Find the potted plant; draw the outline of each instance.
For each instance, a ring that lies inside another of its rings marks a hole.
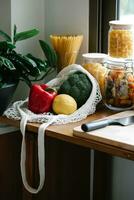
[[[19,81],[24,81],[30,88],[31,86],[33,81],[38,81],[43,79],[49,74],[56,68],[57,61],[57,57],[55,51],[51,48],[49,44],[42,40],[39,41],[40,46],[43,51],[45,56],[44,60],[41,59],[36,57],[29,53],[26,55],[21,55],[23,54],[17,52],[16,49],[16,42],[24,40],[35,36],[40,32],[36,29],[34,29],[22,32],[17,32],[17,28],[15,24],[13,34],[14,35],[10,36],[5,32],[1,30],[0,31],[0,35],[4,40],[0,41],[0,115],[3,115],[2,114],[7,107],[15,90],[17,86]]]

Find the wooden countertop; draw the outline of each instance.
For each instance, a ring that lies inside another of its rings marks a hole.
[[[106,143],[105,140],[100,142],[99,139],[97,142],[92,136],[92,139],[81,138],[73,135],[73,128],[82,124],[83,123],[94,120],[103,118],[108,116],[112,114],[114,114],[115,113],[106,109],[100,109],[93,114],[87,117],[86,119],[79,122],[66,124],[67,125],[53,125],[48,127],[46,131],[46,135],[53,138],[57,138],[56,139],[68,142],[85,147],[92,149],[94,149],[100,151],[116,156],[118,156],[129,159],[134,160],[134,149],[131,148],[131,151],[128,147],[128,149],[122,147],[118,147],[118,146],[111,143],[111,145]],[[19,127],[19,121],[9,119],[4,116],[1,116],[0,118],[0,122],[2,123],[6,123],[14,126]],[[28,123],[27,126],[27,131],[34,132],[32,133],[37,133],[38,131],[39,124],[35,123]]]

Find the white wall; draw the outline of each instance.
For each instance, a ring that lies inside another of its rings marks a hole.
[[[44,33],[44,19],[45,11],[44,13],[45,8],[45,4],[44,0],[11,0],[11,26],[13,31],[13,27],[15,23],[16,24],[18,29],[18,32],[27,30],[35,28],[39,29],[40,31],[39,35],[30,39],[24,41],[20,41],[17,46],[19,51],[22,52],[26,53],[30,51],[32,53],[38,55],[36,56],[40,56],[41,52],[41,50],[38,44],[38,39],[42,38],[43,40],[45,36]]]
[[[49,35],[52,34],[82,34],[84,35],[84,39],[80,50],[79,56],[81,59],[81,54],[88,51],[88,34],[89,30],[88,26],[89,20],[89,0],[45,0],[45,32],[46,38],[49,42]]]
[[[11,4],[10,0],[0,0],[0,29],[3,30],[9,34],[11,33]]]
[[[112,196],[111,200],[133,200],[134,198],[134,161],[129,160],[120,158],[118,157],[114,157],[112,165],[113,165],[112,172]]]
[[[40,34],[39,35],[32,38],[28,39],[24,41],[21,41],[17,43],[17,51],[23,53],[23,54],[27,54],[29,52],[38,57],[43,57],[43,54],[38,41],[40,39],[45,39],[45,30],[44,26],[45,10],[45,1],[43,0],[11,0],[11,28],[13,33],[13,28],[14,24],[16,24],[18,31],[18,32],[27,30],[31,29],[36,28],[40,30]],[[15,93],[13,100],[24,99],[27,95],[28,97],[29,89],[26,85],[26,84],[21,82]]]

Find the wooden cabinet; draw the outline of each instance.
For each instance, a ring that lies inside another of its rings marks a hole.
[[[117,149],[117,147],[111,146],[92,139],[93,140],[87,140],[76,137],[72,134],[73,127],[78,126],[81,122],[80,122],[67,125],[51,126],[46,130],[45,139],[46,161],[45,165],[46,169],[45,168],[46,175],[44,187],[38,194],[31,194],[24,189],[22,182],[20,168],[21,139],[21,134],[19,133],[0,135],[0,200],[7,200],[11,199],[18,200],[74,200],[74,199],[81,200],[105,200],[109,199],[110,193],[110,176],[111,172],[110,165],[110,158],[105,152],[117,155],[124,155],[125,149]],[[39,181],[37,147],[37,133],[39,125],[32,123],[27,125],[26,142],[27,152],[26,161],[27,177],[29,184],[33,187],[37,187]],[[102,151],[102,152],[95,151],[94,161],[93,179],[92,183],[90,173],[91,168],[90,155],[90,149],[94,149]],[[99,112],[82,121],[84,122],[103,117],[111,114],[107,112]],[[16,126],[19,126],[19,121],[10,120],[5,117],[1,117],[0,120],[5,123]],[[91,199],[92,193],[94,198]],[[134,156],[133,152],[130,153]]]
[[[90,149],[86,148],[53,138],[46,136],[45,146],[46,152],[46,172],[45,183],[43,188],[38,194],[30,195],[25,189],[23,195],[23,200],[43,200],[41,199],[50,200],[75,200],[73,199],[82,200],[90,200],[90,192]],[[94,193],[94,199],[99,200],[106,200],[107,195],[106,194],[107,177],[106,175],[110,174],[108,170],[106,174],[107,162],[107,155],[103,153],[95,152],[95,163],[99,166],[95,168],[94,175],[95,176],[94,183],[95,188]],[[27,135],[27,165],[28,179],[30,184],[35,187],[38,185],[39,179],[37,160],[37,135],[29,132]],[[97,181],[99,177],[99,182]]]
[[[13,133],[0,135],[0,200],[8,200],[12,199],[17,200],[22,200],[22,185],[20,169],[20,159],[21,141],[21,134],[17,132],[15,133]]]
[[[54,200],[61,200],[76,199],[81,200],[86,199],[88,200],[90,195],[90,187],[89,174],[90,170],[89,163],[90,153],[89,149],[83,148],[79,146],[67,143],[50,137],[46,137],[46,148],[45,146],[46,152],[46,172],[45,183],[43,189],[36,195],[31,195],[32,200],[40,200],[44,199],[49,200],[53,199]],[[36,140],[37,142],[36,134],[27,133],[27,165],[28,179],[30,184],[35,187],[38,185],[39,177],[38,173],[37,156],[37,145]],[[30,199],[30,196],[27,191],[24,190],[23,199]]]

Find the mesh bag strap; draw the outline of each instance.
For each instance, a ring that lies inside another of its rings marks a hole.
[[[55,119],[53,118],[49,121],[40,125],[38,131],[38,150],[38,159],[39,173],[39,177],[40,179],[38,187],[36,188],[31,187],[28,183],[26,175],[26,142],[25,140],[26,126],[28,119],[28,115],[24,114],[22,110],[20,108],[20,113],[22,114],[22,118],[20,122],[20,129],[22,134],[22,138],[21,155],[21,160],[20,164],[21,166],[21,170],[22,180],[25,187],[29,192],[35,194],[39,192],[42,188],[44,184],[45,178],[45,136],[44,134],[47,127],[54,122]]]

